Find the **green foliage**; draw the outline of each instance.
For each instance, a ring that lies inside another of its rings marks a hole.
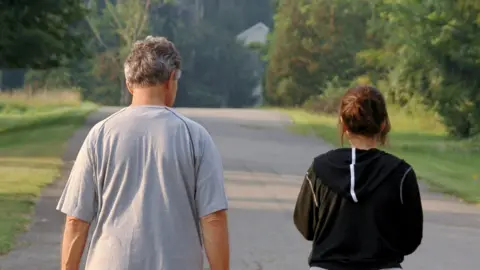
[[[204,7],[197,10],[174,1],[156,0],[125,0],[121,1],[105,0],[86,0],[89,12],[85,22],[79,30],[93,37],[86,45],[93,55],[80,61],[68,61],[60,68],[52,70],[33,70],[28,73],[26,79],[28,85],[38,88],[60,85],[66,87],[80,87],[85,99],[108,105],[127,105],[130,97],[125,87],[123,71],[123,62],[134,42],[148,35],[165,36],[174,42],[182,56],[182,78],[180,82],[176,105],[181,106],[223,107],[221,106],[238,107],[251,106],[257,101],[251,94],[259,82],[263,64],[257,52],[236,42],[236,35],[259,21],[265,21],[268,25],[271,18],[270,0],[258,0],[220,2],[210,1],[198,1]],[[203,10],[204,17],[200,16],[199,10]]]
[[[214,18],[206,19],[198,23],[182,17],[181,7],[170,3],[154,11],[161,16],[151,16],[151,34],[165,36],[174,42],[182,55],[182,78],[179,83],[179,91],[176,102],[176,106],[201,107],[243,107],[252,105],[254,101],[252,94],[254,87],[258,84],[259,78],[254,72],[260,68],[260,63],[255,53],[237,42],[235,38],[238,33],[229,31],[223,28],[222,24]]]
[[[279,2],[275,22],[275,30],[268,54],[269,63],[266,81],[266,99],[273,105],[300,105],[308,99],[307,106],[331,106],[326,103],[329,94],[323,95],[327,82],[337,76],[342,85],[369,83],[377,85],[384,93],[388,101],[403,107],[423,105],[435,110],[440,115],[450,134],[459,137],[469,137],[480,133],[480,81],[477,76],[480,72],[480,6],[477,1],[465,0],[461,1],[445,0],[432,1],[404,0],[391,1],[387,0],[360,1],[346,0],[325,0],[303,1],[284,0]],[[331,111],[327,108],[323,111]]]
[[[344,93],[346,86],[340,82],[338,77],[336,77],[331,81],[327,82],[321,95],[312,96],[304,103],[303,107],[310,112],[332,114],[337,114],[339,109],[339,105],[342,97]]]
[[[364,49],[366,40],[365,33],[370,12],[368,1],[354,1],[348,0],[336,1],[322,0],[308,1],[286,0],[280,2],[275,19],[275,32],[272,39],[268,60],[266,99],[277,105],[300,105],[311,96],[321,94],[326,83],[336,77],[343,81],[350,81],[362,72],[362,68],[355,65],[357,52]]]
[[[0,31],[2,34],[0,38],[0,67],[5,68],[45,68],[58,66],[66,59],[78,58],[85,55],[84,44],[84,39],[73,27],[83,19],[86,11],[81,0],[64,0],[60,1],[52,0],[39,0],[33,1],[18,0],[14,1],[2,1],[0,4]]]
[[[383,26],[376,29],[377,33],[383,36],[383,46],[367,52],[360,56],[383,67],[384,73],[393,83],[389,93],[394,96],[393,101],[402,104],[414,96],[422,96],[424,103],[436,108],[452,135],[459,137],[468,137],[480,132],[480,114],[479,81],[476,75],[480,70],[480,39],[477,34],[479,29],[479,9],[473,8],[467,0],[458,2],[449,0],[429,1],[421,1],[405,0],[395,2],[377,1],[377,11],[379,15],[376,23]]]

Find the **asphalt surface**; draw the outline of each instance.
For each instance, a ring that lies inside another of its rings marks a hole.
[[[292,211],[303,176],[313,157],[330,149],[329,145],[316,138],[300,136],[288,132],[286,128],[290,121],[284,114],[270,111],[221,109],[177,109],[182,113],[205,126],[212,136],[223,157],[227,191],[230,203],[229,219],[231,242],[232,270],[287,270],[308,269],[307,262],[309,243],[303,240],[292,223]],[[466,205],[452,198],[429,192],[426,188],[422,188],[425,217],[424,241],[418,251],[407,258],[404,264],[404,269],[433,270],[480,270],[480,208]],[[63,215],[55,211],[55,206],[78,150],[86,134],[93,124],[119,109],[117,108],[103,108],[90,116],[85,127],[79,130],[71,139],[64,157],[66,164],[60,179],[45,189],[37,204],[34,221],[29,232],[19,238],[18,248],[0,259],[0,270],[50,270],[59,269],[60,244],[64,220]]]

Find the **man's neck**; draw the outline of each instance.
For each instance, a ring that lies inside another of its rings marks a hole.
[[[163,99],[142,98],[135,97],[135,95],[132,99],[131,107],[132,106],[167,106]]]
[[[150,87],[146,88],[140,88],[134,89],[133,94],[131,106],[167,106],[166,102],[165,101],[165,96],[162,94],[164,93],[163,89],[158,89],[158,87]]]

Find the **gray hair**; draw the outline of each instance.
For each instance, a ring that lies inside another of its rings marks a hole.
[[[168,40],[164,37],[157,37],[149,36],[144,40],[138,41],[134,44],[132,49],[124,64],[124,70],[126,82],[129,87],[134,86],[146,87],[160,84],[166,82],[169,78],[172,72],[181,68],[181,58],[179,53],[173,43]]]

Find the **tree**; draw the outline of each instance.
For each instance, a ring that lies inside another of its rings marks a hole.
[[[28,77],[43,81],[39,85],[44,86],[55,82],[80,88],[85,99],[108,105],[128,104],[124,80],[123,63],[131,47],[136,40],[144,39],[148,35],[164,36],[173,41],[182,55],[182,77],[180,81],[176,105],[181,106],[215,107],[226,106],[244,107],[253,105],[252,92],[259,82],[258,74],[262,67],[261,63],[253,52],[236,42],[237,29],[244,30],[242,25],[253,18],[234,17],[213,13],[199,21],[202,1],[130,0],[87,0],[86,4],[90,12],[81,29],[93,37],[85,45],[92,53],[92,57],[81,61],[66,61],[63,67],[54,71],[30,71]],[[235,10],[248,10],[242,1],[229,0],[233,10],[222,8],[223,14],[233,14]],[[191,4],[196,2],[195,8],[181,3]]]
[[[23,86],[24,68],[48,68],[60,66],[64,60],[82,57],[87,53],[84,48],[84,39],[73,27],[82,20],[86,13],[81,0],[40,0],[34,1],[19,0],[15,1],[1,1],[0,6],[0,30],[2,34],[0,38],[0,66],[3,70],[3,88],[10,89]]]
[[[176,103],[177,106],[202,107],[245,107],[253,104],[252,93],[259,80],[254,71],[260,67],[249,50],[235,41],[236,33],[225,28],[218,16],[213,16],[198,23],[188,18],[188,12],[181,6],[174,4],[169,4],[159,9],[151,10],[156,13],[151,15],[151,26],[150,30],[152,34],[166,36],[174,42],[182,55],[182,78],[179,83],[179,90]]]
[[[92,11],[99,15],[87,17],[87,21],[90,28],[96,39],[98,48],[94,60],[95,72],[99,79],[104,80],[106,75],[115,84],[108,84],[113,87],[105,89],[119,98],[118,104],[124,105],[128,103],[130,96],[126,88],[123,71],[123,63],[135,42],[140,39],[144,38],[149,26],[148,15],[152,0],[124,0],[115,4],[108,0],[105,0],[105,8],[98,10],[95,1],[90,0],[88,6]]]
[[[269,102],[278,105],[296,106],[304,104],[306,100],[324,100],[332,95],[333,90],[324,93],[327,86],[332,79],[337,77],[334,89],[359,83],[371,83],[379,85],[386,95],[388,102],[397,104],[404,107],[417,103],[436,110],[452,135],[463,138],[473,136],[480,133],[480,80],[476,74],[480,74],[480,38],[477,34],[480,29],[480,2],[472,0],[444,0],[432,1],[410,0],[297,0],[277,1],[277,11],[275,19],[275,30],[270,43],[268,54],[268,67],[266,81],[266,97]]]
[[[447,0],[429,1],[404,0],[395,2],[387,1],[376,1],[377,14],[374,32],[383,38],[383,44],[377,48],[373,48],[359,55],[366,61],[381,67],[387,80],[392,87],[387,93],[390,101],[403,104],[417,97],[421,98],[422,102],[436,109],[442,117],[451,134],[460,137],[468,137],[480,133],[480,101],[479,80],[475,74],[480,73],[480,39],[477,34],[480,27],[478,19],[480,14],[478,6],[474,1],[457,1]]]
[[[302,0],[285,0],[280,2],[275,19],[275,30],[271,44],[268,58],[269,62],[267,74],[267,85],[266,98],[272,103],[279,105],[302,105],[310,96],[321,94],[327,83],[337,76],[342,81],[350,81],[363,72],[361,67],[356,64],[356,53],[364,49],[366,42],[365,34],[367,27],[367,22],[371,13],[371,9],[368,1],[340,0],[316,0],[312,1]]]
[[[278,1],[277,12],[274,19],[275,30],[271,37],[270,47],[268,53],[268,65],[265,86],[265,100],[269,103],[279,105],[293,102],[284,100],[285,99],[290,97],[284,93],[288,88],[296,88],[291,78],[293,71],[291,68],[290,63],[292,56],[290,56],[295,50],[295,42],[289,42],[289,36],[293,30],[293,22],[303,22],[303,20],[299,20],[301,16],[299,16],[300,11],[296,0],[286,0],[282,1]],[[291,86],[285,85],[289,83]]]

